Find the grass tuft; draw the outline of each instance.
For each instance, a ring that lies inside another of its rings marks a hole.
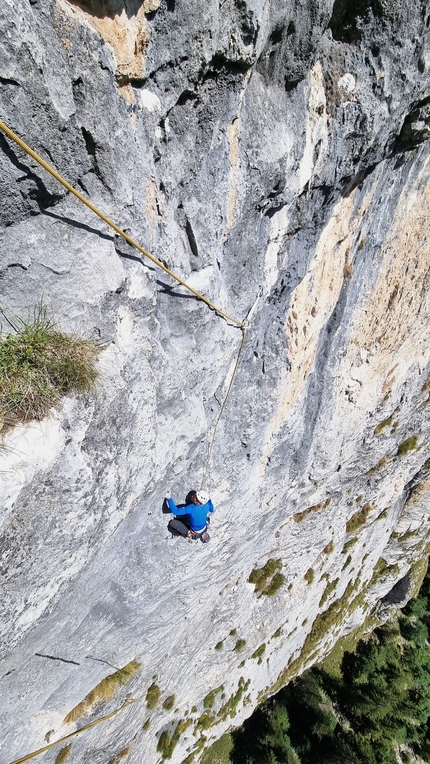
[[[159,687],[154,682],[148,688],[145,699],[147,707],[152,711],[157,706],[160,698],[161,692]]]
[[[16,333],[0,337],[0,429],[44,418],[52,407],[58,405],[62,397],[74,393],[83,393],[93,390],[97,376],[95,362],[100,349],[93,341],[70,336],[58,330],[53,321],[47,317],[46,309],[40,308],[32,321],[27,323],[20,321],[16,323]]]
[[[317,512],[328,507],[331,502],[331,498],[329,498],[324,501],[322,501],[315,505],[313,505],[300,512],[294,513],[293,516],[294,521],[298,523],[303,521],[306,517],[312,513]]]
[[[266,649],[266,644],[262,643],[254,652],[251,656],[252,659],[258,659],[258,663],[261,663],[261,658],[264,653]]]
[[[388,460],[387,456],[383,456],[377,464],[366,472],[366,476],[370,476],[374,474],[383,468],[386,464]]]
[[[172,709],[174,705],[175,701],[175,696],[174,694],[167,697],[162,704],[163,709],[168,711]]]
[[[341,569],[342,572],[350,565],[352,560],[352,556],[349,554],[344,563]]]
[[[65,764],[71,756],[72,744],[70,744],[60,750],[55,759],[54,764]]]
[[[342,550],[342,554],[346,554],[349,549],[355,544],[357,543],[358,539],[359,538],[355,537],[346,542]]]
[[[91,709],[97,702],[106,701],[112,698],[120,686],[127,684],[138,672],[140,668],[140,663],[133,661],[128,664],[114,673],[107,676],[97,685],[93,689],[83,700],[68,713],[64,720],[65,723],[70,723],[76,721],[89,713]]]
[[[328,583],[319,603],[319,607],[322,608],[322,607],[332,592],[336,588],[338,583],[339,583],[339,578],[337,578],[331,582]]]
[[[399,445],[397,452],[397,456],[403,456],[417,447],[418,443],[418,436],[415,435],[408,438]]]
[[[188,726],[192,723],[191,720],[179,720],[172,735],[171,736],[167,730],[162,732],[158,742],[157,749],[161,754],[163,760],[170,759],[172,756],[175,748],[181,736],[186,730]]]
[[[280,572],[282,568],[282,561],[279,559],[269,559],[265,565],[261,568],[254,568],[248,579],[248,582],[255,585],[255,591],[261,596],[274,596],[283,584],[286,578]]]
[[[372,508],[371,503],[366,503],[361,509],[350,518],[346,525],[346,530],[348,534],[352,533],[356,531],[363,525],[366,523],[367,517],[370,512]]]
[[[218,687],[209,692],[205,697],[203,701],[203,705],[205,709],[212,709],[214,705],[217,694],[221,693],[224,689],[224,685],[222,685]]]
[[[230,733],[226,733],[205,751],[201,760],[201,764],[231,764],[230,754],[233,748],[233,741]],[[186,761],[181,764],[186,764]]]
[[[244,648],[246,644],[246,640],[239,638],[236,642],[234,649],[234,651],[239,652]]]
[[[131,750],[130,746],[127,746],[127,747],[114,756],[108,763],[109,764],[119,764],[119,762],[130,754]]]
[[[391,415],[391,416],[384,420],[379,424],[375,427],[374,433],[377,437],[387,426],[390,426],[393,422],[393,415]]]

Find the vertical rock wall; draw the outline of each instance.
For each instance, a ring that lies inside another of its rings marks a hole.
[[[429,236],[429,17],[426,3],[369,2],[352,9],[347,2],[211,1],[5,0],[0,13],[0,118],[111,218],[178,274],[234,318],[251,320],[235,381],[216,436],[207,483],[216,507],[208,546],[171,538],[160,505],[168,487],[179,501],[203,479],[211,436],[237,357],[242,333],[141,257],[0,133],[0,301],[3,331],[9,331],[7,317],[27,318],[42,303],[65,331],[96,337],[102,346],[96,395],[68,399],[46,419],[4,432],[1,453],[1,733],[6,762],[40,748],[121,707],[126,697],[137,702],[72,739],[72,761],[108,764],[121,754],[130,762],[189,761],[232,724],[239,724],[257,702],[328,651],[336,638],[369,619],[383,618],[412,594],[428,557]],[[67,716],[105,677],[135,660],[140,670],[108,699],[99,687],[85,707]],[[248,578],[269,561],[285,578],[273,596],[259,593]],[[162,693],[155,705],[145,693],[152,684]],[[37,760],[51,763],[56,752],[48,751]]]

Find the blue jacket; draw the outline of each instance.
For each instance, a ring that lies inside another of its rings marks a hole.
[[[172,498],[168,498],[167,502],[172,513],[176,516],[189,515],[190,527],[192,531],[199,532],[204,529],[207,523],[206,519],[209,512],[214,512],[214,508],[211,499],[203,505],[191,503],[182,508],[178,508]]]

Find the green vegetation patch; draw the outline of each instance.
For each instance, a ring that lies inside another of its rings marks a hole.
[[[221,685],[210,692],[206,695],[203,701],[203,706],[207,709],[211,709],[214,705],[217,694],[221,693],[224,689],[224,685]]]
[[[339,581],[339,578],[337,578],[331,582],[328,583],[319,603],[319,607],[321,608],[326,601],[330,595],[335,589]]]
[[[175,701],[175,696],[174,694],[167,697],[162,704],[163,709],[167,710],[171,710],[173,708]]]
[[[55,759],[54,764],[64,764],[67,762],[71,755],[72,748],[72,744],[70,744],[60,750]]]
[[[348,534],[353,533],[358,530],[361,526],[365,524],[368,516],[372,508],[371,503],[365,503],[361,509],[350,518],[346,525],[346,530]]]
[[[342,645],[335,662],[327,660],[306,672],[258,709],[232,737],[234,745],[230,758],[232,762],[252,764],[283,762],[287,764],[310,764],[350,762],[357,764],[392,764],[430,761],[430,578],[428,574],[417,598],[412,600],[389,622],[379,625],[369,634],[375,623],[373,615],[360,630],[339,641]]]
[[[345,561],[344,565],[342,567],[341,571],[343,572],[350,564],[352,560],[352,556],[350,555],[349,554]]]
[[[160,697],[161,693],[160,689],[156,683],[152,683],[148,688],[145,698],[147,707],[152,710],[155,709],[158,704]]]
[[[192,764],[193,760],[194,761],[197,754],[197,750],[193,751],[180,763],[183,764]]]
[[[363,624],[347,635],[339,638],[336,642],[331,652],[323,660],[318,666],[329,675],[335,678],[341,677],[341,666],[344,654],[347,652],[354,652],[357,644],[361,640],[366,639],[376,627],[380,625],[380,622],[375,614],[372,613],[367,616]]]
[[[401,443],[398,447],[397,452],[397,456],[403,456],[413,450],[417,448],[418,442],[418,436],[415,435],[408,438]]]
[[[350,539],[344,544],[344,546],[342,550],[342,554],[346,554],[351,547],[358,542],[358,537],[355,537]]]
[[[196,725],[196,730],[200,730],[200,731],[208,729],[216,722],[216,718],[207,711],[202,713],[198,719]]]
[[[95,362],[100,349],[93,341],[70,336],[58,330],[53,321],[47,318],[45,309],[40,309],[33,321],[27,323],[16,321],[16,333],[0,338],[0,430],[6,427],[44,418],[52,407],[58,405],[62,397],[74,393],[83,393],[93,390],[97,376]]]
[[[350,581],[343,595],[330,605],[328,609],[316,617],[311,629],[306,638],[300,655],[291,661],[287,667],[281,672],[277,680],[269,690],[269,694],[272,694],[284,686],[292,679],[298,675],[305,664],[317,651],[321,642],[327,634],[337,626],[341,626],[345,617],[354,611],[361,602],[364,592],[353,598],[354,591],[359,585],[359,580],[356,581]]]
[[[374,434],[377,436],[387,427],[391,425],[393,422],[393,415],[391,415],[391,416],[384,420],[379,424],[375,427]]]
[[[258,647],[251,656],[252,659],[258,659],[258,662],[261,663],[261,657],[264,653],[266,649],[266,644],[264,643]]]
[[[377,562],[373,571],[372,577],[369,583],[369,587],[376,583],[380,578],[388,573],[393,574],[399,573],[400,569],[398,564],[390,565],[382,556]]]
[[[245,646],[246,644],[246,640],[239,638],[236,642],[234,649],[236,652],[240,652]]]
[[[217,651],[219,651],[223,649],[224,641],[222,640],[216,644],[214,649]]]
[[[207,739],[204,735],[200,735],[199,740],[195,743],[194,750],[183,760],[181,764],[189,764],[194,760],[196,756],[205,746]]]
[[[304,577],[307,582],[309,585],[313,582],[315,574],[315,572],[313,568],[309,568]]]
[[[201,759],[201,764],[230,764],[230,753],[233,747],[233,743],[231,734],[227,733],[209,747],[204,753]]]
[[[265,565],[261,568],[254,568],[249,577],[248,582],[255,585],[255,590],[259,596],[274,596],[282,586],[285,580],[285,578],[281,572],[282,568],[282,561],[279,559],[269,559]]]
[[[237,690],[226,702],[220,709],[217,714],[218,720],[222,721],[227,719],[227,717],[233,718],[236,714],[236,709],[242,698],[244,694],[248,688],[251,680],[249,679],[245,682],[244,678],[240,677]]]
[[[188,726],[192,723],[190,719],[186,720],[180,720],[177,724],[171,736],[167,730],[161,733],[158,743],[157,749],[161,754],[163,760],[171,759],[175,748],[181,736],[186,730]]]
[[[113,758],[109,760],[108,764],[119,764],[119,762],[130,754],[131,750],[130,746],[127,746],[127,747],[114,756]]]
[[[307,516],[314,512],[318,512],[322,509],[327,508],[331,502],[331,498],[329,498],[324,501],[322,501],[315,505],[313,505],[300,512],[292,514],[294,521],[298,523],[303,521]]]
[[[324,551],[324,553],[328,555],[333,553],[334,549],[334,540],[332,539],[325,547],[323,551]]]
[[[114,696],[119,687],[128,683],[138,672],[140,668],[140,663],[133,661],[128,664],[114,673],[107,676],[75,707],[68,713],[64,720],[65,723],[71,723],[85,716],[97,702],[109,700]]]
[[[387,463],[388,459],[387,456],[383,456],[377,464],[366,472],[366,476],[370,476],[381,470]]]

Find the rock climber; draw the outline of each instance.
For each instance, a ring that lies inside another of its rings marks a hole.
[[[199,536],[207,530],[207,525],[210,521],[208,517],[208,513],[214,513],[214,508],[213,504],[207,492],[191,490],[186,497],[186,504],[181,507],[177,506],[171,497],[170,491],[167,493],[165,498],[170,511],[176,516],[188,516],[184,521],[193,536]]]

